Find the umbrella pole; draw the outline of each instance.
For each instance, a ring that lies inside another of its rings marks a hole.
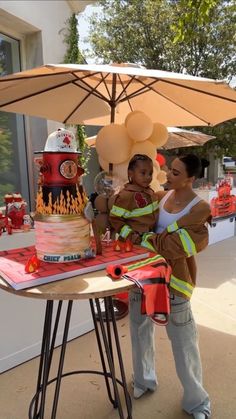
[[[111,299],[113,300],[113,304],[115,308],[115,315],[116,319],[120,319],[126,316],[128,312],[128,306],[127,302],[126,302],[121,299],[114,297]],[[116,92],[117,74],[113,74],[112,79],[112,88],[110,106],[111,108],[110,123],[114,123],[115,121],[116,100]],[[109,162],[109,175],[112,175],[113,169],[113,164]]]
[[[111,99],[110,103],[111,111],[110,119],[110,123],[114,123],[115,121],[115,115],[116,101],[115,103],[116,95],[116,83],[117,75],[115,74],[113,74],[112,79],[112,84]],[[113,164],[111,163],[109,163],[109,175],[112,175],[113,169]]]

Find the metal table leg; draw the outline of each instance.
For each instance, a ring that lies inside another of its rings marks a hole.
[[[104,319],[104,312],[102,315],[99,299],[95,299],[97,313],[95,313],[93,300],[90,300],[90,304],[102,367],[102,371],[86,370],[72,371],[67,373],[63,373],[63,368],[67,342],[73,302],[74,301],[67,301],[67,310],[64,325],[63,339],[60,348],[60,355],[56,377],[49,379],[50,371],[61,312],[62,306],[62,301],[58,302],[56,315],[53,325],[53,311],[54,301],[47,301],[45,315],[42,343],[36,390],[35,394],[31,401],[29,408],[29,419],[45,419],[45,406],[47,387],[54,382],[56,383],[50,419],[56,418],[61,382],[62,378],[70,375],[79,374],[96,374],[104,376],[109,399],[115,408],[118,408],[119,418],[124,419],[124,415],[121,403],[118,389],[118,385],[122,386],[124,394],[128,419],[132,419],[132,406],[127,387],[116,322],[112,300],[112,297],[105,297],[105,312],[106,319]],[[113,350],[115,349],[118,361],[120,371],[121,379],[117,379],[115,373],[115,367]],[[112,335],[114,339],[114,344],[112,344]]]

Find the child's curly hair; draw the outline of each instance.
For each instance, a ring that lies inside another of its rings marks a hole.
[[[135,154],[131,159],[129,162],[128,167],[128,171],[134,169],[138,161],[147,161],[151,163],[153,163],[152,159],[148,156],[144,154]]]

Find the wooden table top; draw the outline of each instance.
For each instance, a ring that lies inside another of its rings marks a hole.
[[[97,298],[102,298],[106,296],[110,296],[128,291],[136,285],[128,280],[122,279],[114,280],[107,276],[105,270],[101,270],[86,274],[78,275],[74,277],[64,279],[31,288],[19,290],[16,290],[4,281],[0,274],[0,289],[16,295],[32,298],[51,300],[71,300]],[[10,249],[24,245],[26,246],[34,243],[34,231],[29,233],[20,233],[9,236],[1,237],[0,245],[0,249]]]
[[[124,279],[114,280],[107,276],[105,270],[102,270],[91,273],[45,284],[37,287],[20,290],[15,290],[0,277],[0,288],[10,293],[21,296],[49,300],[69,300],[97,298],[101,298],[114,295],[118,293],[127,292],[136,285],[128,280]]]

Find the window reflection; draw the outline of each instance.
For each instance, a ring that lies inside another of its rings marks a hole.
[[[27,170],[26,147],[25,142],[24,121],[23,116],[17,115],[13,113],[0,112],[0,207],[4,205],[4,195],[13,192],[20,192],[27,201],[28,199],[28,183]],[[0,33],[0,74],[1,76],[20,71],[20,48],[19,41]]]

